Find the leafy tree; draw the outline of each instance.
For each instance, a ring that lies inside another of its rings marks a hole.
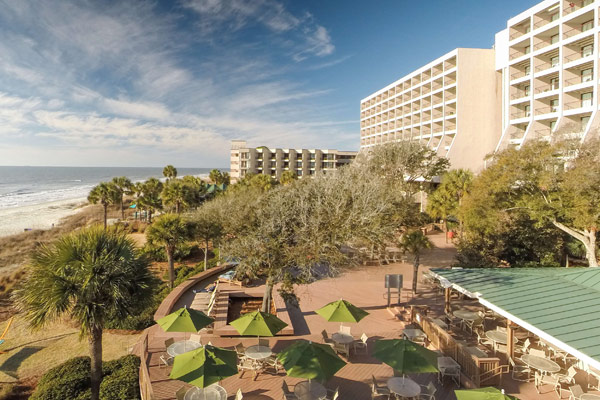
[[[194,236],[198,238],[204,242],[204,269],[207,270],[208,260],[208,250],[210,241],[214,241],[220,237],[223,229],[221,224],[214,214],[211,213],[211,208],[207,207],[197,210],[191,217],[193,225]]]
[[[582,243],[586,250],[586,257],[591,268],[597,266],[597,245],[598,225],[600,221],[600,142],[594,139],[582,144],[555,136],[551,141],[532,140],[522,145],[520,149],[508,149],[496,155],[492,164],[473,181],[472,194],[465,196],[465,203],[461,210],[468,231],[479,232],[495,226],[494,222],[511,213],[525,213],[535,224],[536,229],[550,224]]]
[[[93,187],[88,196],[88,201],[93,204],[101,204],[103,207],[103,221],[105,230],[107,226],[107,210],[109,205],[112,205],[119,201],[119,195],[113,184],[106,182],[102,182],[94,187]]]
[[[182,212],[182,210],[190,205],[191,194],[190,193],[189,186],[187,186],[180,180],[172,180],[164,186],[161,195],[163,203],[166,206],[174,208],[175,212],[178,214]]]
[[[433,217],[443,219],[444,223],[445,232],[448,231],[447,221],[449,217],[459,217],[458,211],[462,203],[463,197],[467,194],[473,179],[473,175],[471,171],[461,169],[451,170],[442,176],[441,182],[439,186],[428,198],[427,213]],[[462,221],[460,221],[461,230],[462,233]]]
[[[117,195],[120,199],[121,219],[124,220],[125,218],[123,204],[123,199],[124,195],[133,193],[133,185],[131,181],[125,176],[119,177],[114,177],[111,182]]]
[[[154,281],[146,260],[137,255],[134,244],[122,232],[91,227],[63,237],[49,245],[41,245],[32,255],[29,277],[24,283],[22,288],[15,293],[18,306],[28,320],[32,328],[41,329],[48,323],[67,316],[79,326],[80,337],[88,337],[91,361],[91,399],[99,399],[102,376],[102,337],[105,321],[109,315],[119,315],[124,318],[138,311],[141,303],[150,298]]]
[[[189,224],[179,215],[175,214],[163,214],[157,218],[154,222],[146,231],[146,237],[150,243],[156,244],[164,246],[167,257],[169,272],[169,285],[172,290],[175,278],[174,267],[174,255],[177,247],[187,241],[191,238],[191,233]]]
[[[163,175],[166,179],[167,177],[167,182],[177,177],[178,173],[177,169],[172,165],[168,165],[163,168]]]
[[[229,173],[221,171],[217,169],[212,169],[209,174],[209,178],[213,183],[217,185],[228,184],[230,183],[230,177]]]
[[[277,185],[277,181],[269,175],[263,174],[247,174],[238,182],[237,187],[250,187],[258,189],[262,191],[267,191],[271,189]]]
[[[207,185],[201,178],[189,175],[183,177],[181,181],[184,187],[186,196],[187,198],[186,202],[190,207],[194,208],[198,206],[205,200],[207,192]]]
[[[137,205],[140,210],[145,210],[148,215],[148,222],[152,224],[152,218],[153,214],[162,209],[162,203],[161,194],[163,187],[162,182],[155,178],[150,178],[144,182],[136,184],[135,189],[137,200]]]
[[[423,250],[433,248],[433,244],[421,230],[415,230],[413,231],[407,232],[402,235],[399,241],[399,247],[405,252],[412,254],[413,258],[413,275],[412,290],[415,295],[417,293],[418,271],[420,263],[420,256]]]
[[[296,173],[292,171],[287,170],[282,173],[281,177],[280,182],[283,185],[287,185],[293,183],[296,179],[297,181],[298,177]]]

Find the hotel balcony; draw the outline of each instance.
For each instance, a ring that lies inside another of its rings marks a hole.
[[[548,95],[554,94],[554,91],[559,89],[560,87],[558,81],[552,81],[554,82],[536,85],[535,90],[536,98],[541,97]]]
[[[509,40],[512,41],[525,35],[531,31],[531,23],[530,18],[527,18],[527,19],[517,24],[510,27],[510,33]]]
[[[585,32],[589,35],[593,35],[593,28],[595,27],[594,16],[594,12],[595,11],[591,10],[586,13],[576,17],[564,24],[563,31],[563,39],[571,38],[579,35]]]
[[[565,104],[563,108],[566,111],[572,111],[567,114],[571,115],[581,113],[587,113],[593,110],[593,100],[575,100],[577,101],[572,101]]]
[[[533,17],[533,27],[534,31],[554,22],[558,21],[560,16],[560,3],[557,1],[555,4],[537,13]]]
[[[582,76],[577,76],[569,79],[565,79],[564,84],[565,91],[581,90],[589,87],[593,86],[594,80],[592,75],[584,75]]]
[[[560,110],[559,109],[558,105],[549,105],[551,106],[547,106],[539,107],[535,109],[535,113],[536,117],[539,116],[548,117],[555,113],[556,113]]]
[[[567,2],[567,6],[563,8],[563,16],[566,16],[585,7],[594,3],[594,0],[570,0]]]
[[[525,41],[525,42],[515,45],[516,46],[511,46],[509,60],[514,60],[522,57],[531,53],[531,49],[529,45],[529,41]]]
[[[519,64],[512,67],[510,71],[511,71],[510,80],[511,78],[511,84],[516,84],[515,80],[521,82],[527,80],[531,73],[530,64],[529,60],[525,63]]]
[[[558,45],[559,41],[559,30],[558,26],[553,28],[538,35],[534,36],[534,44],[533,48],[535,52],[536,51],[554,45]]]

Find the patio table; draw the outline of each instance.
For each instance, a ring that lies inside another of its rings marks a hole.
[[[387,381],[387,385],[389,389],[392,393],[396,394],[402,397],[415,397],[419,395],[421,391],[419,385],[411,379],[406,377],[392,377]]]
[[[461,366],[451,357],[438,357],[438,368],[439,372],[438,375],[438,379],[441,383],[441,380],[445,374],[446,370],[457,369],[460,373]],[[460,386],[460,382],[456,383]]]
[[[300,400],[318,400],[326,398],[327,394],[326,388],[317,381],[304,381],[295,385],[294,389],[294,393],[298,398]]]
[[[424,339],[426,336],[424,332],[420,329],[412,329],[408,328],[410,329],[404,329],[403,334],[403,336],[407,338],[409,340],[414,341],[420,339]]]
[[[593,394],[587,393],[582,395],[578,398],[581,400],[600,400],[600,395],[596,394]]]
[[[335,342],[339,344],[349,344],[354,342],[354,340],[353,336],[339,332],[335,332],[337,333],[332,334],[331,339]]]
[[[501,344],[507,344],[507,333],[505,332],[500,331],[496,330],[491,330],[485,332],[486,337],[493,341],[495,346],[497,343]],[[513,343],[515,344],[519,343],[517,338],[513,336]]]
[[[227,400],[227,394],[224,388],[217,384],[213,384],[205,388],[194,387],[187,391],[184,397],[184,400]]]
[[[542,357],[535,356],[530,354],[524,354],[521,358],[522,361],[530,367],[538,370],[542,372],[553,373],[559,372],[561,369],[559,365],[555,362],[546,358]]]
[[[466,310],[458,310],[453,312],[454,316],[455,316],[460,319],[467,321],[474,321],[480,318],[481,318],[479,314],[478,313]]]
[[[262,360],[267,358],[271,356],[272,355],[272,351],[269,347],[265,346],[257,345],[252,345],[254,346],[249,346],[245,351],[245,355],[249,358],[256,360]]]
[[[477,347],[467,347],[466,349],[470,354],[474,355],[479,358],[487,358],[488,356],[488,354],[484,351]]]
[[[200,342],[189,340],[184,340],[182,341],[178,341],[170,345],[166,350],[169,356],[174,357],[181,354],[194,350],[202,346]]]

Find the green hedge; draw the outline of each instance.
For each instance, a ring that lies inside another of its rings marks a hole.
[[[87,400],[91,398],[90,387],[90,357],[75,357],[50,370],[42,376],[30,400]],[[128,355],[119,359],[103,363],[103,379],[100,389],[100,400],[140,400],[138,377],[140,362],[139,356]]]

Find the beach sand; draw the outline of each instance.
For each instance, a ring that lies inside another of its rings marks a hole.
[[[85,198],[61,200],[54,202],[10,208],[0,209],[0,237],[21,233],[28,229],[50,229],[53,225],[57,225],[59,221],[63,218],[77,213],[86,202]]]

